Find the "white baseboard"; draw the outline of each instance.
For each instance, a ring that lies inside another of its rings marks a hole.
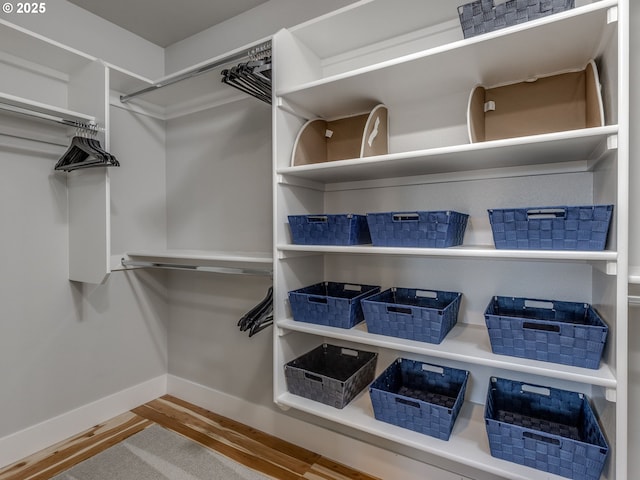
[[[173,375],[163,375],[108,396],[7,436],[0,439],[0,469],[88,429],[167,393],[315,452],[325,457],[380,478],[387,479],[420,480],[427,478],[434,480],[467,480],[465,477],[384,449],[304,421],[263,405],[254,404],[247,401]]]
[[[155,378],[108,396],[12,434],[0,439],[0,468],[13,463],[25,457],[57,443],[92,427],[97,424],[104,422],[140,405],[166,394],[167,388],[167,375],[162,375]]]
[[[252,404],[242,399],[178,377],[167,375],[167,393],[231,419],[235,420],[317,453],[338,462],[383,479],[421,480],[428,478],[434,480],[463,480],[465,477],[441,469],[409,458],[300,420],[261,405]]]

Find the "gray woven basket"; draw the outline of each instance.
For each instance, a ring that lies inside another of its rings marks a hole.
[[[378,353],[349,349],[327,344],[324,344],[287,363],[284,368],[287,386],[290,393],[332,406],[339,409],[343,408],[374,380]]]
[[[511,0],[495,5],[495,0],[477,0],[458,7],[459,17],[464,37],[467,38],[540,18],[545,16],[574,8],[574,0]]]

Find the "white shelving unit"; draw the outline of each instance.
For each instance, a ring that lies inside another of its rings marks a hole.
[[[0,102],[24,110],[84,123],[93,122],[101,129],[97,135],[105,148],[109,148],[108,104],[108,83],[106,66],[96,58],[0,19],[0,56],[2,63],[0,69],[3,80],[0,95]],[[78,170],[67,175],[69,215],[69,279],[92,283],[101,283],[110,271],[109,260],[110,214],[109,175],[105,168],[104,169]],[[55,143],[63,145],[65,136],[70,138],[73,134],[73,128],[62,126],[62,131]],[[23,134],[11,132],[26,139],[32,135],[30,131]],[[41,136],[40,140],[51,141]]]
[[[483,405],[491,375],[583,392],[591,398],[611,447],[603,478],[627,480],[627,310],[628,110],[628,2],[624,0],[579,0],[571,11],[464,40],[457,17],[458,2],[444,0],[388,2],[377,0],[361,2],[275,35],[276,74],[274,119],[274,312],[277,328],[274,335],[274,398],[277,403],[432,455],[482,471],[482,475],[516,479],[546,479],[559,477],[491,457],[483,419]],[[379,353],[377,374],[398,357],[414,358],[471,371],[465,406],[447,443],[376,421],[367,391],[342,410],[287,393],[283,364],[325,342]],[[606,122],[602,127],[471,144],[467,136],[466,109],[469,93],[477,83],[490,86],[582,67],[595,58],[601,79]],[[463,303],[457,325],[439,346],[369,334],[364,323],[348,330],[293,321],[288,303],[287,292],[322,281],[330,281],[462,291]],[[493,294],[590,302],[609,324],[609,339],[599,370],[591,370],[492,354],[482,312]],[[287,223],[287,215],[454,209],[471,215],[463,246],[445,249],[310,246],[292,244]],[[593,252],[496,250],[493,246],[486,210],[490,208],[585,204],[614,203],[614,218],[606,251]],[[389,107],[389,155],[291,167],[291,151],[297,132],[307,118],[331,119],[364,112],[379,102]]]

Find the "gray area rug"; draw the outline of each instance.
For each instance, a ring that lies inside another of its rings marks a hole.
[[[54,477],[53,480],[234,480],[272,480],[272,477],[265,476],[182,436],[157,425],[153,425],[140,432]]]

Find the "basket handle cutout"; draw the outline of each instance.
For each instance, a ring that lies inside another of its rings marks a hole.
[[[323,381],[322,377],[305,372],[304,374],[307,379],[317,382],[322,383]]]
[[[390,313],[397,313],[401,314],[410,315],[412,314],[412,310],[410,308],[402,307],[391,306],[387,306],[387,312]]]
[[[393,214],[393,221],[395,222],[414,221],[418,221],[419,219],[419,214],[417,213],[396,213],[398,214]]]
[[[343,355],[347,355],[355,357],[358,357],[358,351],[349,349],[343,348],[342,347],[341,352]]]
[[[395,398],[395,401],[398,403],[412,407],[419,409],[420,409],[420,405],[418,402],[412,401],[402,398]]]
[[[524,384],[523,384],[521,388],[522,392],[532,393],[545,396],[550,396],[551,392],[549,388],[535,386]]]
[[[523,324],[523,328],[526,329],[537,330],[541,331],[554,332],[558,333],[560,332],[560,328],[558,325],[540,324],[533,323],[529,322],[524,322]]]
[[[527,308],[533,308],[546,309],[553,310],[554,308],[554,304],[555,303],[546,301],[530,300],[525,300],[524,303],[524,307]]]
[[[327,304],[328,302],[327,298],[323,297],[317,297],[309,296],[308,298],[308,302],[313,303],[323,304]]]
[[[439,366],[428,364],[423,364],[422,366],[422,370],[425,371],[436,373],[442,375],[444,375],[444,368]]]
[[[554,445],[559,446],[561,442],[560,441],[559,439],[547,437],[542,435],[531,432],[529,432],[525,431],[524,433],[523,431],[523,437],[529,438],[537,441],[541,441],[550,444]]]
[[[343,288],[344,288],[344,290],[361,292],[362,290],[362,286],[359,285],[345,284]]]
[[[416,297],[428,298],[437,299],[438,295],[437,292],[428,290],[416,290]]]
[[[527,219],[539,219],[562,218],[566,218],[566,210],[559,208],[551,209],[533,209],[527,211]]]
[[[305,218],[307,218],[307,222],[310,223],[327,223],[328,219],[328,217],[326,216],[309,216]]]

